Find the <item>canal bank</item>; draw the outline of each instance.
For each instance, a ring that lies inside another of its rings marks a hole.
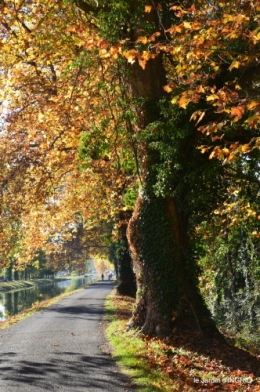
[[[48,300],[42,301],[39,303],[34,304],[31,308],[25,310],[15,315],[10,317],[3,321],[0,321],[0,330],[2,330],[8,328],[12,325],[17,323],[18,322],[39,311],[41,311],[45,309],[54,304],[60,300],[77,292],[78,291],[85,289],[83,288],[70,292],[66,292],[56,297],[52,298]]]
[[[35,283],[32,281],[11,281],[9,282],[1,282],[0,285],[0,293],[6,293],[10,291],[29,288],[35,286]]]
[[[6,293],[11,291],[29,288],[35,287],[36,286],[40,286],[52,283],[59,282],[65,280],[69,280],[73,278],[73,277],[60,278],[59,276],[59,278],[47,279],[34,279],[23,281],[21,280],[4,282],[0,282],[0,293]]]
[[[84,288],[97,280],[97,275],[91,275],[89,276],[76,276],[71,279],[43,279],[32,282],[34,285],[14,285],[14,290],[7,292],[0,292],[0,324],[16,315],[23,313],[27,310],[31,310],[38,307],[41,303],[45,303],[63,294],[70,295],[71,292],[81,288]],[[15,283],[30,283],[27,281],[23,282],[10,282],[10,284]]]

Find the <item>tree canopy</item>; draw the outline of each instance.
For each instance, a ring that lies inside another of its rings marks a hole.
[[[106,244],[113,239],[117,244],[117,257],[122,246],[130,247],[138,288],[137,308],[132,323],[150,333],[164,331],[164,326],[155,315],[164,313],[166,325],[177,319],[183,321],[187,313],[201,331],[201,318],[209,317],[198,290],[198,261],[205,253],[208,233],[203,222],[214,222],[219,237],[226,235],[227,229],[239,223],[249,222],[246,235],[254,241],[259,237],[259,125],[260,119],[259,72],[260,8],[257,1],[173,1],[117,0],[99,1],[22,0],[1,2],[0,37],[1,41],[0,66],[1,124],[0,141],[1,194],[0,253],[3,266],[12,254],[21,266],[31,262],[40,249],[45,251],[55,263],[55,255],[66,251],[73,236],[77,237],[80,228],[86,250],[94,242]],[[128,245],[125,231],[128,225]]]

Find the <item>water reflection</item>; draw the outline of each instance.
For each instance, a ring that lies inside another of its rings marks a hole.
[[[4,293],[0,293],[0,321],[6,320],[9,317],[19,313],[26,309],[30,308],[34,304],[57,296],[66,291],[71,291],[81,287],[87,284],[92,282],[94,278],[91,276],[87,277],[76,277],[70,280],[61,281],[56,283],[50,283],[37,287],[22,289],[14,292]]]

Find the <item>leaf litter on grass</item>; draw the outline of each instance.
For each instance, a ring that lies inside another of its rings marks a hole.
[[[123,340],[140,339],[140,348],[135,353],[131,347],[131,355],[143,360],[145,366],[148,366],[151,372],[157,372],[161,374],[161,380],[154,385],[154,390],[163,391],[213,391],[260,392],[260,358],[226,342],[215,339],[208,339],[201,337],[199,333],[192,333],[185,330],[178,334],[164,339],[138,334],[134,331],[126,331],[127,322],[131,316],[131,312],[134,302],[132,298],[112,294],[110,298],[117,320],[120,320],[120,330],[119,334]],[[136,376],[134,381],[138,384]]]

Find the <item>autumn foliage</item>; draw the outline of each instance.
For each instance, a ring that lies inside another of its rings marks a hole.
[[[182,308],[183,318],[179,317],[179,326],[188,312],[199,331],[206,322],[197,309],[207,308],[199,301],[197,260],[206,248],[207,230],[203,230],[203,220],[212,221],[219,216],[217,236],[224,236],[229,228],[244,221],[253,221],[247,236],[254,239],[259,238],[258,176],[260,103],[259,98],[259,1],[232,1],[208,2],[200,0],[189,2],[111,0],[106,2],[45,0],[39,1],[24,0],[16,2],[6,0],[0,4],[0,99],[1,103],[0,162],[0,258],[2,268],[12,259],[19,270],[31,262],[41,248],[57,269],[79,257],[85,258],[95,249],[105,249],[119,237],[120,228],[129,222],[120,222],[120,212],[133,209],[137,198],[134,216],[129,226],[128,237],[142,294],[149,287],[149,296],[139,302],[147,310],[150,301],[156,310],[166,309],[168,322],[172,324],[173,301],[178,298],[176,308]],[[153,326],[147,329],[154,332],[159,324],[155,316]],[[251,197],[244,189],[250,188]],[[140,316],[154,313],[147,311]]]
[[[106,45],[102,39],[98,37],[87,17],[73,7],[57,1],[15,3],[7,1],[1,5],[1,67],[0,74],[1,96],[1,121],[2,129],[0,137],[1,161],[1,241],[2,266],[10,253],[14,255],[21,265],[30,261],[37,249],[46,249],[47,253],[62,252],[62,243],[74,234],[67,230],[67,224],[77,222],[79,218],[86,231],[91,231],[99,221],[106,220],[108,216],[112,215],[117,201],[117,191],[121,186],[120,174],[118,163],[122,142],[114,128],[120,121],[118,111],[112,107],[118,87],[114,84],[108,92],[105,85],[114,71],[111,59],[101,55]],[[85,134],[92,138],[92,146],[88,152],[89,156],[84,164],[78,155],[80,140]],[[95,128],[104,127],[101,122],[108,118],[102,143],[106,145],[104,156],[100,156],[103,146],[97,151],[100,140],[99,134],[95,135]],[[100,47],[100,53],[94,53]]]
[[[40,249],[57,270],[81,262],[91,254],[103,252],[99,259],[100,273],[106,267],[102,258],[112,242],[117,252],[129,255],[126,239],[126,227],[138,288],[136,305],[131,325],[142,330],[146,347],[145,360],[150,369],[157,367],[172,381],[176,379],[188,390],[195,390],[193,379],[196,374],[201,378],[206,374],[251,377],[250,368],[241,371],[224,368],[219,361],[192,354],[189,346],[182,352],[174,336],[184,345],[187,336],[200,342],[206,352],[209,348],[202,342],[207,334],[217,333],[201,294],[210,299],[210,289],[219,300],[228,293],[234,301],[239,289],[251,290],[246,309],[250,310],[253,322],[260,321],[256,282],[259,277],[259,191],[260,101],[259,78],[260,6],[257,0],[187,1],[113,0],[101,1],[21,0],[17,1],[5,0],[0,5],[0,267],[6,267],[11,261],[17,269],[22,270],[35,259]],[[148,335],[173,336],[173,340],[151,339]],[[226,359],[213,344],[214,355]],[[158,355],[153,349],[158,343],[163,348]],[[235,385],[228,383],[222,389],[235,390]],[[192,373],[191,365],[195,362],[198,373]],[[203,272],[199,289],[199,265]],[[220,385],[209,385],[210,390],[216,390]]]
[[[53,233],[60,231],[63,224],[73,220],[73,214],[80,210],[84,222],[106,218],[121,201],[117,199],[121,185],[132,182],[124,170],[127,160],[133,166],[136,157],[135,136],[130,134],[129,120],[122,116],[131,106],[131,99],[125,86],[124,71],[118,71],[118,59],[125,58],[130,65],[136,62],[145,70],[147,63],[154,60],[156,56],[163,55],[167,72],[168,83],[164,87],[172,102],[185,110],[191,102],[197,106],[190,119],[202,134],[208,135],[213,143],[200,146],[202,153],[210,151],[210,158],[219,158],[228,163],[259,146],[258,126],[259,120],[259,107],[257,77],[258,73],[259,11],[258,2],[224,2],[208,4],[198,0],[187,7],[183,4],[146,4],[143,8],[144,17],[156,12],[160,18],[166,11],[171,15],[171,23],[147,34],[140,30],[131,46],[126,37],[115,43],[99,35],[99,29],[94,19],[72,4],[46,0],[39,2],[22,1],[17,3],[6,1],[1,3],[1,70],[0,74],[1,98],[1,209],[1,251],[4,258],[19,241],[19,257],[29,260],[35,249],[46,245]],[[84,170],[77,154],[82,136],[85,140],[87,161]],[[228,135],[234,126],[237,130],[236,135]],[[127,132],[123,129],[129,121]],[[128,101],[122,102],[128,93]]]

